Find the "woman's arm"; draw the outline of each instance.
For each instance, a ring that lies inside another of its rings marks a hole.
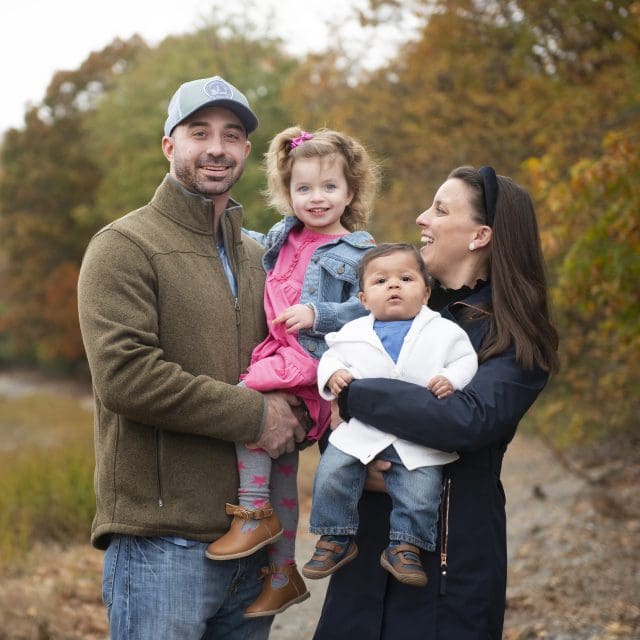
[[[438,399],[426,388],[402,381],[386,379],[369,379],[353,380],[345,397],[340,396],[341,404],[349,415],[382,430],[418,444],[444,451],[473,451],[485,446],[509,441],[513,436],[518,423],[547,383],[548,375],[540,370],[525,371],[515,364],[513,352],[509,350],[500,356],[492,358],[481,364],[473,380],[463,389],[444,399]]]

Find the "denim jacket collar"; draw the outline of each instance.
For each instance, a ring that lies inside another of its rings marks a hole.
[[[374,240],[368,232],[364,231],[354,231],[342,236],[336,236],[336,238],[332,240],[328,240],[326,244],[336,244],[339,242],[345,242],[357,248],[369,248],[375,244]],[[291,215],[284,216],[282,221],[284,225],[283,232],[283,238],[286,238],[287,234],[295,227],[303,226],[303,222],[295,216]]]

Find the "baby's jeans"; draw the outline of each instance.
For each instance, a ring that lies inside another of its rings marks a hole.
[[[387,490],[392,500],[392,509],[390,517],[390,539],[410,543],[428,551],[435,550],[439,505],[442,486],[442,466],[420,467],[410,471],[403,465],[394,448],[390,446],[381,452],[376,458],[391,461],[391,468],[383,474]],[[320,535],[355,535],[359,526],[358,505],[364,486],[366,467],[356,458],[341,451],[329,443],[320,460],[314,481],[312,507],[310,521],[310,532]]]

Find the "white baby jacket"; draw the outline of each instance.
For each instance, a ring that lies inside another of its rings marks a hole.
[[[455,389],[461,389],[471,380],[477,369],[477,355],[465,331],[452,321],[442,318],[440,314],[424,306],[414,320],[406,336],[396,364],[386,351],[373,328],[374,319],[371,314],[348,322],[340,331],[327,334],[326,339],[329,348],[321,357],[318,370],[318,385],[321,396],[329,401],[335,398],[325,386],[331,375],[339,369],[347,369],[356,379],[367,378],[394,378],[414,383],[424,387],[433,376],[441,374],[448,378]],[[331,433],[329,441],[340,450],[357,458],[364,464],[371,462],[375,456],[387,447],[393,445],[406,468],[410,470],[420,467],[446,464],[458,459],[458,454],[439,451],[415,444],[383,432],[352,417],[348,423],[342,423]]]

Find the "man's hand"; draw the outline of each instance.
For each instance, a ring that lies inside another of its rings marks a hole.
[[[367,465],[367,473],[364,486],[365,490],[377,492],[387,492],[383,474],[392,466],[389,461],[377,459]]]
[[[261,436],[255,445],[265,450],[272,458],[276,458],[283,454],[294,451],[296,442],[301,442],[305,437],[305,432],[301,425],[300,419],[302,415],[300,399],[293,395],[280,392],[271,392],[264,394],[267,400],[267,411]]]
[[[349,371],[345,369],[339,369],[332,374],[326,383],[326,387],[330,390],[333,395],[337,397],[343,389],[347,387],[353,380],[353,377]]]
[[[450,395],[455,391],[450,381],[444,375],[436,375],[428,382],[427,387],[438,399],[440,399]]]
[[[286,328],[286,333],[293,333],[303,329],[312,328],[315,320],[315,313],[313,309],[307,305],[303,304],[296,304],[286,309],[272,321],[274,325],[284,323]]]

